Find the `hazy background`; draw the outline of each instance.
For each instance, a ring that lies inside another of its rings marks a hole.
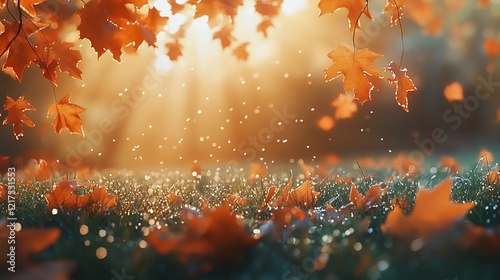
[[[384,81],[379,91],[373,91],[373,99],[362,106],[356,101],[358,109],[350,119],[336,120],[332,129],[325,131],[319,128],[317,122],[323,116],[334,116],[336,110],[331,104],[342,92],[342,77],[327,83],[324,79],[324,70],[332,64],[327,54],[341,44],[352,47],[352,38],[348,28],[345,10],[318,17],[317,1],[296,1],[305,4],[278,17],[266,38],[254,30],[260,18],[247,9],[236,22],[236,43],[250,41],[248,62],[237,60],[228,49],[222,50],[219,41],[213,41],[209,28],[202,20],[194,23],[183,40],[183,56],[173,64],[143,45],[137,54],[125,55],[121,64],[114,62],[107,53],[98,61],[88,42],[84,41],[81,48],[84,59],[79,65],[83,72],[83,81],[75,81],[59,73],[58,99],[72,91],[72,101],[88,109],[83,115],[86,138],[63,131],[59,136],[55,134],[46,113],[49,104],[54,102],[50,85],[35,66],[26,70],[22,85],[0,73],[0,101],[7,95],[16,98],[23,94],[38,110],[26,112],[36,123],[36,128],[24,127],[25,136],[16,142],[9,124],[0,128],[0,154],[14,157],[27,155],[56,158],[69,166],[88,165],[101,167],[140,168],[157,168],[170,166],[237,161],[287,162],[291,160],[320,161],[332,154],[348,159],[355,156],[392,155],[402,151],[419,150],[414,141],[429,138],[433,129],[442,128],[448,137],[445,142],[436,145],[436,154],[468,152],[475,155],[482,148],[498,151],[500,136],[500,86],[468,116],[455,131],[442,115],[454,105],[444,98],[443,90],[449,84],[456,81],[463,86],[465,97],[473,95],[479,84],[478,76],[488,79],[488,65],[494,81],[500,81],[498,70],[499,59],[488,57],[482,47],[486,37],[500,38],[498,1],[492,1],[490,9],[478,9],[475,1],[466,1],[467,8],[442,14],[443,27],[437,36],[432,36],[405,15],[403,21],[405,52],[403,63],[419,90],[409,94],[410,113],[405,112],[394,102],[394,89]],[[380,16],[386,1],[371,1],[369,5],[376,22],[371,24],[362,18],[362,31],[358,31],[357,48],[366,47],[384,55],[375,64],[380,70],[393,60],[398,62],[402,51],[399,27],[390,27],[387,15]],[[295,115],[289,122],[284,121],[277,131],[271,122],[277,111]],[[144,96],[133,97],[136,90],[144,90]],[[257,138],[257,147],[250,143],[252,137]],[[2,111],[2,120],[8,112]]]

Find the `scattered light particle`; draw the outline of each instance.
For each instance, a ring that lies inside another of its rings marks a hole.
[[[89,230],[87,225],[84,224],[80,226],[80,230],[79,230],[81,235],[84,235],[88,234]]]
[[[99,247],[98,249],[97,247],[96,253],[96,257],[99,259],[104,259],[107,255],[107,250],[103,247]]]

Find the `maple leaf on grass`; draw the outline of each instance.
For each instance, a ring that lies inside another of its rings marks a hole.
[[[3,125],[10,123],[12,123],[13,127],[14,136],[18,139],[23,135],[23,124],[30,127],[34,127],[35,125],[31,119],[24,114],[24,111],[29,110],[36,110],[33,106],[24,99],[24,96],[19,97],[15,102],[11,97],[8,96],[4,105],[4,109],[10,112],[3,121]]]
[[[424,242],[436,235],[446,230],[452,225],[458,221],[462,220],[469,211],[474,207],[474,203],[469,202],[465,203],[455,203],[450,201],[450,197],[452,188],[452,179],[446,179],[434,188],[429,190],[420,189],[417,194],[414,208],[408,216],[405,216],[402,209],[397,206],[388,213],[385,223],[381,227],[382,231],[395,239],[403,242],[410,243],[418,239]]]
[[[379,206],[381,202],[381,198],[388,190],[388,188],[383,189],[378,185],[374,185],[370,187],[364,197],[358,191],[354,184],[351,188],[350,197],[350,201],[353,202],[355,206],[358,213],[363,211],[364,212],[368,212],[371,208]]]
[[[390,83],[396,87],[395,95],[397,103],[407,112],[409,111],[408,106],[408,100],[407,95],[409,91],[413,91],[417,90],[411,79],[406,74],[407,70],[406,68],[402,69],[400,67],[396,62],[390,62],[388,66],[384,68],[393,72],[392,78],[389,78]]]
[[[83,136],[84,134],[82,127],[83,121],[80,117],[79,114],[83,113],[86,109],[75,104],[70,102],[71,93],[69,93],[56,104],[53,104],[49,106],[47,117],[56,114],[56,117],[52,123],[55,129],[56,133],[60,133],[63,128],[67,128],[71,133],[75,133],[79,134]]]
[[[23,228],[20,231],[16,232],[16,246],[15,251],[16,261],[22,264],[27,263],[31,257],[41,252],[57,241],[61,233],[59,228]],[[7,221],[0,221],[0,236],[8,236],[10,230],[7,225]],[[0,260],[1,264],[0,267],[4,268],[7,265],[8,257],[6,253],[0,255]],[[0,249],[4,252],[9,252],[10,245],[5,241],[0,242]]]
[[[337,10],[341,8],[345,8],[349,11],[347,15],[350,29],[352,32],[356,28],[360,28],[360,23],[358,19],[363,14],[370,19],[374,19],[370,12],[368,8],[368,0],[321,0],[318,4],[320,11],[320,16],[329,13],[333,13]],[[355,24],[357,20],[357,26]]]
[[[188,267],[200,267],[206,271],[196,271],[196,273],[212,271],[214,265],[226,266],[243,265],[246,254],[259,240],[248,234],[244,228],[240,225],[236,216],[231,213],[229,205],[225,204],[208,213],[205,217],[198,217],[192,214],[187,222],[187,229],[184,235],[180,236],[173,236],[166,230],[153,230],[146,236],[146,240],[158,254],[165,254],[173,252],[177,253],[178,261]]]
[[[334,64],[324,71],[326,74],[325,79],[328,81],[335,79],[340,75],[344,75],[343,87],[346,94],[353,89],[355,97],[362,103],[371,99],[371,92],[373,88],[372,82],[369,80],[372,78],[382,78],[383,74],[371,64],[382,55],[370,51],[366,48],[353,52],[344,46],[340,46],[329,53],[328,57],[333,60]]]

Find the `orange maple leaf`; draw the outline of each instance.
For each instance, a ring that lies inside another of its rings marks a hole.
[[[380,185],[374,185],[370,187],[364,197],[358,191],[354,184],[351,188],[350,197],[350,201],[353,202],[358,212],[364,211],[365,212],[369,211],[371,208],[379,206],[381,202],[381,198],[388,190],[389,188],[381,189]]]
[[[65,211],[75,211],[81,208],[85,208],[90,213],[101,213],[116,206],[117,204],[117,197],[107,193],[106,187],[97,187],[93,189],[91,193],[84,195],[76,195],[74,192],[80,187],[76,180],[67,180],[66,178],[61,181],[51,193],[45,195],[46,201],[47,199],[49,209],[61,209]]]
[[[86,109],[75,104],[70,102],[71,93],[69,93],[56,104],[53,104],[49,107],[47,117],[57,113],[56,117],[52,123],[55,129],[56,133],[60,133],[63,128],[67,128],[71,133],[81,134],[83,137],[84,133],[82,127],[83,121],[80,117],[79,114],[83,113]]]
[[[391,26],[395,26],[400,19],[403,14],[403,12],[405,5],[404,0],[387,0],[387,3],[383,11],[384,12],[390,12],[391,14]]]
[[[211,22],[216,19],[220,14],[225,15],[230,17],[232,22],[234,22],[234,18],[237,14],[238,8],[243,5],[243,0],[204,0],[199,2],[195,4],[196,6],[196,10],[194,18],[197,18],[205,15],[208,16],[209,22]]]
[[[168,49],[167,55],[169,56],[170,60],[174,61],[178,60],[179,57],[182,56],[182,46],[178,40],[173,41],[175,42],[167,42],[165,45],[166,49],[167,47]]]
[[[15,253],[16,261],[22,263],[27,264],[31,257],[43,251],[58,240],[61,232],[59,228],[22,228],[20,231],[16,232],[16,243]],[[10,245],[5,241],[0,243],[0,250],[7,253],[3,254],[0,255],[1,268],[6,267],[8,258],[7,254],[10,250]],[[0,222],[0,236],[8,236],[10,229],[7,225],[7,221]]]
[[[219,39],[221,43],[223,49],[230,46],[232,42],[237,39],[232,35],[233,30],[233,26],[229,24],[225,24],[221,29],[214,33],[213,37],[214,41],[215,39]]]
[[[81,53],[77,50],[72,50],[73,43],[64,42],[56,41],[52,41],[44,46],[43,45],[43,50],[47,55],[41,55],[42,59],[41,62],[37,56],[34,60],[40,67],[45,77],[54,84],[56,84],[56,69],[58,66],[61,72],[67,72],[70,76],[74,78],[81,79],[82,72],[77,66],[78,62],[82,60]]]
[[[10,123],[12,123],[13,127],[14,136],[18,139],[23,135],[23,124],[33,128],[35,125],[31,119],[24,114],[24,111],[29,110],[36,110],[33,106],[24,99],[24,96],[19,97],[15,102],[11,97],[8,96],[4,105],[4,109],[10,112],[3,121],[3,125]]]
[[[391,84],[395,85],[396,88],[395,95],[397,103],[407,112],[409,111],[408,106],[408,100],[407,95],[409,91],[413,91],[417,90],[411,79],[406,74],[407,70],[406,68],[402,69],[400,67],[396,62],[390,62],[388,66],[384,69],[391,70],[393,73],[392,77],[389,80]]]
[[[272,19],[264,19],[258,24],[256,29],[257,29],[258,32],[262,32],[265,38],[266,37],[268,36],[268,32],[267,31],[269,28],[274,26],[271,20]]]
[[[246,42],[242,43],[233,49],[233,54],[237,59],[242,60],[247,60],[249,55],[249,54],[246,48],[249,44],[249,42]]]
[[[431,190],[420,189],[417,194],[414,208],[408,216],[405,216],[402,209],[397,206],[388,213],[385,223],[381,227],[382,231],[396,239],[405,242],[411,242],[417,239],[421,239],[425,240],[447,229],[456,222],[464,218],[470,209],[474,207],[474,203],[469,202],[461,204],[452,202],[450,200],[452,185],[451,179],[447,179]]]
[[[366,48],[353,52],[344,46],[340,46],[328,54],[328,57],[333,60],[334,64],[324,71],[326,74],[325,79],[329,81],[336,78],[343,73],[344,77],[344,83],[343,85],[345,93],[354,90],[355,98],[359,99],[361,103],[371,99],[371,92],[373,88],[370,78],[382,78],[383,74],[372,65],[370,64],[382,55],[370,51]]]
[[[312,209],[315,205],[320,192],[314,191],[311,181],[308,180],[302,184],[302,185],[295,189],[290,192],[287,198],[286,207],[292,207],[296,206],[305,209]]]
[[[280,12],[282,3],[283,3],[283,0],[256,0],[255,5],[255,11],[260,14],[266,17],[273,17],[277,16]]]
[[[205,268],[205,272],[210,271],[214,265],[231,266],[244,264],[245,255],[259,240],[249,235],[243,227],[238,222],[236,216],[231,213],[229,205],[225,204],[217,208],[203,217],[191,216],[191,219],[187,221],[187,230],[183,236],[172,236],[165,230],[162,231],[152,230],[146,238],[146,240],[158,254],[166,254],[172,252],[177,252],[178,261],[183,264],[193,264],[193,262],[200,262],[197,267]]]
[[[368,8],[368,1],[364,0],[321,0],[318,4],[320,11],[320,16],[329,13],[333,13],[340,8],[344,8],[348,9],[347,18],[348,16],[349,27],[352,31],[356,28],[360,28],[359,18],[363,14],[370,19],[374,19],[373,18]]]
[[[21,8],[32,17],[34,17],[36,14],[35,8],[34,6],[44,2],[47,0],[22,0],[20,3]],[[17,2],[16,0],[15,2]]]

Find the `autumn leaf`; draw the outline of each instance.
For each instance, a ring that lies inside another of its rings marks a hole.
[[[40,159],[38,164],[37,167],[37,176],[38,180],[43,181],[50,180],[48,179],[52,178],[53,174],[48,165],[47,161],[43,160],[45,159]]]
[[[255,3],[255,11],[263,16],[268,17],[274,17],[278,15],[279,15],[283,1],[284,0],[256,0]]]
[[[20,2],[21,8],[32,17],[34,17],[36,14],[35,8],[34,6],[44,2],[47,0],[23,0],[21,1]],[[16,2],[17,5],[17,1],[20,1],[18,0],[14,2]]]
[[[219,39],[221,43],[221,45],[223,49],[230,46],[232,42],[237,39],[233,36],[232,35],[233,29],[232,25],[228,24],[225,24],[220,30],[214,33],[213,37],[214,41],[215,39]]]
[[[31,257],[43,251],[57,241],[61,233],[59,228],[23,228],[21,230],[16,232],[15,237],[15,257],[16,262],[25,264],[29,262]],[[10,246],[6,241],[0,242],[0,250],[7,253],[3,254],[0,255],[0,260],[1,264],[0,267],[4,268],[7,264],[8,258],[7,254],[10,250]],[[10,231],[10,223],[4,220],[2,223],[0,220],[0,236],[8,236]]]
[[[243,5],[243,0],[205,0],[203,1],[199,1],[196,5],[196,10],[194,18],[198,18],[205,15],[208,16],[209,22],[213,21],[220,15],[224,15],[230,17],[233,22],[235,17],[237,13],[238,8]]]
[[[379,206],[381,202],[381,198],[388,190],[388,188],[383,189],[378,185],[374,185],[369,188],[364,197],[358,191],[354,184],[351,188],[350,197],[350,201],[353,202],[358,212],[368,212],[371,208]]]
[[[226,197],[226,201],[231,205],[246,206],[247,204],[247,199],[237,194],[228,194]]]
[[[383,11],[383,12],[387,12],[391,13],[391,26],[395,26],[400,19],[403,14],[403,11],[405,6],[404,4],[404,0],[387,0],[387,3]]]
[[[257,26],[257,28],[256,28],[258,32],[262,32],[265,38],[266,37],[268,36],[268,32],[267,31],[269,28],[274,26],[271,20],[269,19],[263,19]]]
[[[336,108],[335,109],[335,113],[334,115],[335,119],[345,119],[352,118],[355,112],[357,112],[358,108],[356,103],[354,102],[354,98],[351,96],[343,94],[340,94],[332,103],[332,107]]]
[[[48,110],[47,117],[56,114],[56,117],[52,123],[57,134],[64,128],[67,128],[71,133],[75,133],[79,134],[83,136],[84,134],[82,127],[83,121],[80,117],[79,114],[83,113],[86,109],[75,104],[70,102],[71,93],[69,93],[56,104],[52,104]]]
[[[371,92],[373,88],[370,78],[382,78],[383,74],[371,64],[382,55],[370,51],[366,48],[353,52],[344,46],[340,46],[328,54],[328,57],[333,60],[334,64],[325,70],[326,74],[325,79],[329,81],[336,78],[340,75],[344,75],[344,82],[343,86],[346,94],[353,89],[355,97],[359,99],[361,103],[371,99]]]
[[[320,0],[318,6],[320,10],[320,16],[329,13],[333,13],[337,10],[341,8],[346,8],[348,11],[347,18],[348,16],[349,27],[353,32],[355,28],[360,28],[360,23],[357,19],[363,14],[370,19],[374,19],[368,9],[368,2],[365,0]]]
[[[56,187],[53,191],[45,196],[48,203],[48,209],[61,209],[65,211],[74,211],[83,207],[89,213],[101,213],[115,207],[117,204],[117,197],[107,193],[106,187],[96,187],[89,194],[83,195],[76,195],[74,192],[80,187],[77,182],[78,181],[63,179]]]
[[[285,207],[287,203],[289,193],[291,189],[293,182],[293,175],[292,175],[289,180],[285,187],[283,189],[281,193],[274,202],[273,205],[275,207]]]
[[[82,71],[76,66],[82,59],[81,53],[77,50],[72,49],[73,43],[64,42],[56,41],[51,41],[51,42],[43,46],[43,50],[47,55],[40,55],[44,59],[40,60],[38,55],[34,60],[40,67],[45,77],[54,84],[56,84],[56,73],[55,71],[58,66],[62,73],[67,72],[71,77],[78,79],[82,79]]]
[[[406,72],[407,72],[406,68],[401,69],[399,65],[394,62],[390,62],[388,66],[384,69],[391,70],[393,73],[392,77],[389,80],[391,84],[395,85],[396,88],[395,95],[397,103],[407,112],[409,111],[408,106],[408,100],[407,95],[409,91],[413,91],[417,90],[411,79],[407,76]]]
[[[246,254],[259,240],[249,235],[246,231],[239,223],[237,218],[230,211],[230,206],[226,204],[217,208],[203,217],[192,216],[192,219],[187,221],[187,229],[184,235],[176,237],[171,235],[166,230],[158,232],[154,230],[150,232],[146,239],[156,252],[160,254],[164,254],[176,251],[179,262],[187,267],[202,267],[206,268],[205,272],[212,270],[214,265],[227,266],[232,266],[244,264]]]
[[[141,23],[142,23],[144,27],[150,30],[154,33],[160,32],[164,28],[167,23],[169,18],[167,17],[163,17],[158,10],[154,7],[148,10],[148,14],[143,18],[141,19]]]
[[[233,49],[233,54],[237,59],[242,60],[247,60],[249,55],[249,54],[246,48],[250,44],[247,42],[243,42],[245,43],[242,43]]]
[[[261,204],[261,208],[267,207],[269,203],[274,196],[276,194],[277,190],[276,186],[270,186],[268,190],[266,196],[264,200]]]
[[[51,193],[45,195],[46,201],[47,199],[49,209],[62,209],[68,211],[73,211],[84,206],[88,204],[89,200],[88,196],[79,196],[73,193],[75,192],[79,186],[77,181],[65,179],[61,181]]]
[[[385,223],[381,227],[382,231],[395,239],[405,242],[411,242],[417,239],[425,240],[447,229],[456,222],[464,218],[468,211],[474,207],[474,203],[469,202],[463,203],[455,203],[450,201],[452,185],[451,179],[447,179],[431,190],[420,189],[417,194],[414,208],[408,216],[405,216],[402,209],[397,206],[388,213]]]
[[[9,111],[9,113],[3,121],[3,125],[10,123],[12,123],[13,127],[14,136],[18,139],[23,135],[23,124],[29,127],[34,127],[35,125],[31,119],[24,114],[24,111],[29,110],[36,110],[33,106],[24,99],[24,96],[19,97],[15,102],[11,97],[8,96],[4,105],[4,110]]]
[[[170,60],[174,61],[178,60],[179,57],[182,56],[182,46],[178,40],[173,41],[175,42],[167,42],[165,45],[166,48],[168,48],[167,54],[170,59]]]
[[[292,207],[296,206],[305,209],[312,209],[315,205],[320,192],[314,191],[311,181],[308,180],[301,185],[297,188],[291,191],[288,196],[286,202],[286,207]]]

